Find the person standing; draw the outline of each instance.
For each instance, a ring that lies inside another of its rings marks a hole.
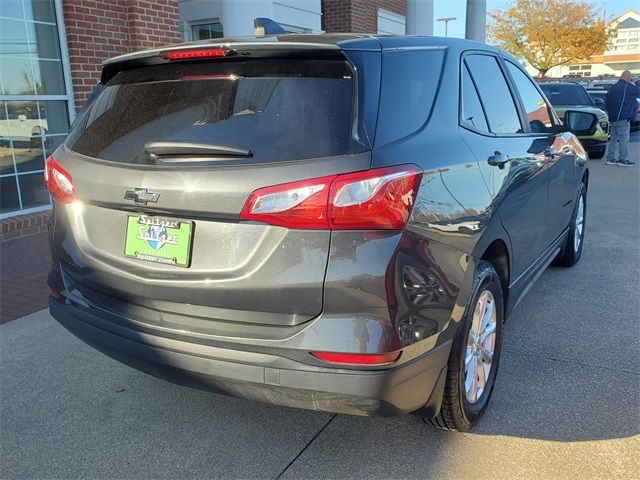
[[[632,73],[626,69],[621,75],[620,79],[611,87],[607,94],[605,101],[605,106],[610,119],[611,131],[606,165],[634,166],[635,162],[628,160],[628,146],[630,135],[630,124],[636,108],[636,97],[640,96],[638,87],[632,81]],[[616,149],[620,152],[616,161]]]

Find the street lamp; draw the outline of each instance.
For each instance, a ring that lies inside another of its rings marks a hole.
[[[450,21],[457,20],[457,17],[446,17],[444,18],[440,18],[436,20],[439,22],[444,22],[445,24],[445,37],[449,36],[448,35],[448,24]]]

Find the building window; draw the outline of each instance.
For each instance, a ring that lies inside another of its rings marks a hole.
[[[380,8],[377,10],[377,34],[398,35],[404,35],[405,31],[405,16]]]
[[[293,33],[302,34],[312,33],[311,29],[283,23],[279,23],[279,24],[283,29],[289,33]]]
[[[70,89],[68,58],[64,53],[67,47],[61,43],[60,31],[63,27],[59,10],[59,3],[54,0],[12,0],[3,4],[0,25],[0,182],[2,193],[0,197],[0,218],[20,213],[25,213],[49,208],[50,198],[43,184],[44,160],[65,140],[73,112],[73,101]]]
[[[204,40],[214,38],[223,38],[223,28],[221,23],[219,19],[214,19],[203,23],[191,24],[191,40]]]

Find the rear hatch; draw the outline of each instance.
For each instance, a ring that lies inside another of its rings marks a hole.
[[[67,289],[102,307],[165,326],[206,330],[207,320],[279,325],[299,325],[322,312],[323,285],[330,245],[330,230],[294,230],[238,220],[250,193],[265,186],[370,168],[369,148],[353,137],[357,98],[354,68],[338,49],[330,55],[309,53],[278,58],[278,51],[266,58],[227,57],[176,61],[156,59],[153,65],[130,65],[112,76],[77,120],[68,140],[53,157],[72,176],[78,202],[57,206],[59,222],[64,222],[60,258]]]

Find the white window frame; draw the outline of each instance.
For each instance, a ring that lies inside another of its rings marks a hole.
[[[213,18],[193,20],[184,22],[189,27],[185,29],[185,42],[191,41],[195,40],[193,38],[192,28],[195,26],[212,24],[213,23],[220,23],[223,27],[222,21],[220,17],[211,17]],[[224,34],[224,26],[223,28],[223,36]]]
[[[66,94],[56,95],[14,95],[0,94],[0,100],[5,101],[16,101],[27,100],[36,101],[59,100],[66,101],[70,128],[76,116],[75,105],[75,100],[72,83],[68,49],[63,18],[62,0],[53,0],[56,22],[51,22],[35,21],[32,23],[38,23],[57,26],[64,83]],[[26,172],[18,172],[16,168],[15,156],[12,148],[12,159],[14,168],[13,172],[0,175],[1,178],[10,177],[15,177],[19,203],[19,210],[4,213],[0,213],[0,220],[6,218],[49,210],[52,208],[51,203],[29,208],[23,208],[22,194],[18,177],[25,175],[40,173],[44,173],[44,169]],[[67,136],[67,134],[48,134],[47,137],[56,137]],[[43,155],[45,150],[44,145],[44,137],[41,136]],[[6,19],[21,20],[11,17],[1,17]]]

